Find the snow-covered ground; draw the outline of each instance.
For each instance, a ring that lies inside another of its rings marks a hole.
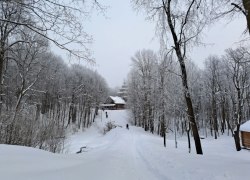
[[[73,180],[77,179],[92,180],[189,180],[199,180],[204,179],[208,180],[215,179],[219,180],[228,179],[234,180],[241,179],[248,179],[250,167],[250,151],[244,150],[236,153],[233,140],[233,137],[222,136],[217,140],[210,138],[203,139],[202,143],[204,154],[203,156],[195,154],[194,146],[192,144],[192,154],[188,153],[186,138],[178,138],[178,149],[175,148],[175,144],[173,140],[167,140],[167,147],[163,148],[163,140],[158,136],[146,132],[141,128],[130,126],[128,131],[125,126],[127,122],[128,116],[126,110],[119,110],[117,111],[108,111],[108,119],[106,119],[104,112],[100,112],[98,118],[92,127],[83,132],[72,135],[66,142],[64,154],[54,154],[36,149],[18,146],[0,145],[0,180]],[[118,127],[103,135],[103,128],[108,120],[114,121]],[[75,154],[82,146],[86,146],[81,154]]]

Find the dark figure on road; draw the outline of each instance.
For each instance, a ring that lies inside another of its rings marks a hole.
[[[108,113],[106,111],[106,118],[108,118]]]
[[[129,125],[127,124],[126,123],[126,128],[129,129]]]

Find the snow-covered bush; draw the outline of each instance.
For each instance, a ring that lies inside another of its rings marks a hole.
[[[105,134],[111,130],[117,127],[114,123],[114,122],[109,121],[109,122],[106,123],[104,129],[104,134]]]

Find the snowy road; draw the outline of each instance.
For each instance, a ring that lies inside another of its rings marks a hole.
[[[97,137],[92,134],[96,134],[95,127],[91,130],[85,133],[85,136],[90,137],[85,140],[82,140],[81,144],[88,147],[88,152],[78,155],[83,159],[84,175],[90,179],[103,179],[108,180],[113,179],[128,180],[137,180],[168,179],[165,175],[161,175],[148,161],[145,153],[144,152],[147,146],[143,146],[143,141],[145,141],[145,133],[143,129],[136,127],[130,126],[129,130],[126,129],[127,117],[125,111],[109,111],[109,120],[115,121],[115,123],[118,127],[109,132],[104,136]],[[73,139],[79,144],[81,137],[77,135]],[[147,133],[146,138],[151,136],[154,138],[159,139],[159,137],[156,137]],[[89,139],[94,136],[95,137],[90,143]],[[96,173],[92,170],[96,170],[99,172]],[[98,127],[101,127],[100,123]]]
[[[161,138],[146,132],[141,128],[130,126],[129,131],[125,127],[128,118],[126,111],[114,111],[109,113],[109,119],[105,119],[101,116],[94,126],[82,133],[75,134],[68,139],[68,143],[66,147],[67,154],[54,154],[31,148],[15,146],[0,145],[0,180],[76,180],[80,179],[85,180],[178,180],[212,180],[228,180],[245,179],[249,176],[250,160],[250,151],[235,152],[233,142],[231,137],[222,137],[218,140],[208,139],[202,142],[205,155],[201,156],[194,153],[188,154],[186,140],[178,141],[178,149],[174,149],[174,143],[171,139],[167,141],[167,148],[163,147]],[[107,120],[113,121],[120,126],[112,130],[105,135],[102,134],[104,125]],[[82,146],[87,146],[86,151],[80,154],[74,154]]]
[[[144,163],[144,159],[140,158],[143,156],[137,150],[137,145],[139,145],[139,138],[138,134],[131,129],[129,130],[123,129],[121,130],[113,130],[118,132],[113,132],[112,137],[110,137],[111,141],[106,146],[88,153],[90,154],[90,156],[94,161],[90,162],[90,167],[87,171],[88,173],[87,177],[91,179],[98,179],[102,176],[102,179],[115,179],[117,178],[122,180],[133,179],[139,179],[143,180],[148,179],[157,179],[154,174],[150,172],[146,163]],[[98,173],[92,173],[93,169],[91,168],[98,169]]]
[[[100,150],[93,151],[93,159],[95,159],[99,162],[98,166],[94,160],[93,163],[93,167],[97,166],[100,168],[97,174],[92,174],[90,173],[88,177],[95,179],[99,179],[100,175],[105,179],[115,179],[117,178],[122,180],[135,179],[142,180],[163,179],[167,179],[165,175],[161,176],[157,171],[156,172],[145,156],[145,153],[143,153],[145,147],[141,146],[142,145],[140,135],[141,137],[141,132],[135,131],[134,132],[134,128],[130,128],[130,130],[123,129],[115,130],[112,135],[112,141],[104,148],[106,149],[101,148]],[[88,170],[91,171],[91,169]]]

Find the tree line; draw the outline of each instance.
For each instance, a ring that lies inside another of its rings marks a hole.
[[[79,8],[79,2],[58,1],[4,0],[0,2],[0,143],[28,146],[35,147],[53,152],[58,152],[62,151],[66,130],[70,131],[89,127],[94,120],[97,109],[99,104],[107,94],[107,85],[104,79],[97,72],[76,64],[70,66],[64,63],[61,58],[53,53],[50,46],[51,43],[67,51],[72,55],[78,58],[92,61],[87,46],[91,39],[84,31],[79,18],[88,17],[87,12]],[[73,50],[66,46],[70,43],[80,44],[82,51]],[[99,5],[96,0],[94,4]]]
[[[8,58],[5,66],[4,79],[4,87],[2,93],[2,102],[0,108],[0,131],[1,135],[0,142],[7,144],[13,144],[37,147],[55,152],[59,150],[58,142],[62,142],[65,137],[65,132],[66,128],[80,129],[90,126],[94,119],[95,113],[94,109],[96,109],[107,93],[108,88],[104,79],[96,72],[77,64],[69,66],[64,63],[62,59],[51,52],[45,39],[30,32],[23,37],[30,43],[19,43],[13,47],[8,53]]]
[[[232,135],[238,142],[240,124],[250,118],[250,60],[250,55],[248,47],[240,47],[235,49],[227,49],[224,55],[220,57],[213,55],[209,56],[205,61],[205,69],[200,69],[190,61],[187,63],[188,83],[190,89],[196,121],[200,134],[206,137],[210,135],[217,139],[220,135],[225,134]],[[132,69],[129,75],[128,82],[129,106],[132,112],[134,125],[142,127],[147,131],[158,134],[164,137],[167,132],[175,132],[181,135],[185,134],[190,135],[190,122],[187,116],[187,109],[183,95],[181,80],[181,71],[176,60],[169,58],[163,58],[151,50],[143,50],[137,52],[132,59]]]
[[[189,82],[187,62],[188,58],[188,51],[195,46],[200,44],[200,36],[206,27],[222,17],[229,15],[242,14],[246,19],[247,23],[247,27],[249,27],[249,16],[250,4],[248,0],[236,0],[232,2],[228,0],[216,1],[184,0],[186,1],[168,0],[160,0],[156,1],[148,0],[135,0],[137,1],[132,1],[136,10],[142,10],[147,14],[147,18],[156,22],[156,33],[159,35],[161,44],[161,53],[162,59],[175,59],[179,66],[179,72],[178,76],[181,77],[181,81],[179,82],[182,86],[182,94],[184,97],[184,101],[186,105],[186,115],[189,125],[188,132],[191,128],[195,144],[197,154],[203,154],[196,118],[194,103],[192,99],[190,84]],[[147,114],[145,131],[149,128],[153,132],[154,127],[152,121],[152,117],[154,110],[150,105],[149,99],[149,93],[153,88],[143,84],[143,91],[145,91],[144,100],[147,104],[143,106],[144,110],[142,112],[143,117],[146,113]],[[140,64],[142,77],[146,76],[154,71],[149,70],[150,65],[142,68]],[[240,150],[238,127],[236,133],[234,133],[236,149]],[[136,55],[137,61],[139,57],[145,60],[145,55],[138,53],[141,55]],[[149,84],[155,81],[150,77],[148,80]],[[165,126],[165,121],[163,121],[161,126]],[[147,59],[146,63],[150,63]],[[161,86],[165,86],[163,82]],[[163,118],[165,118],[164,114]]]

